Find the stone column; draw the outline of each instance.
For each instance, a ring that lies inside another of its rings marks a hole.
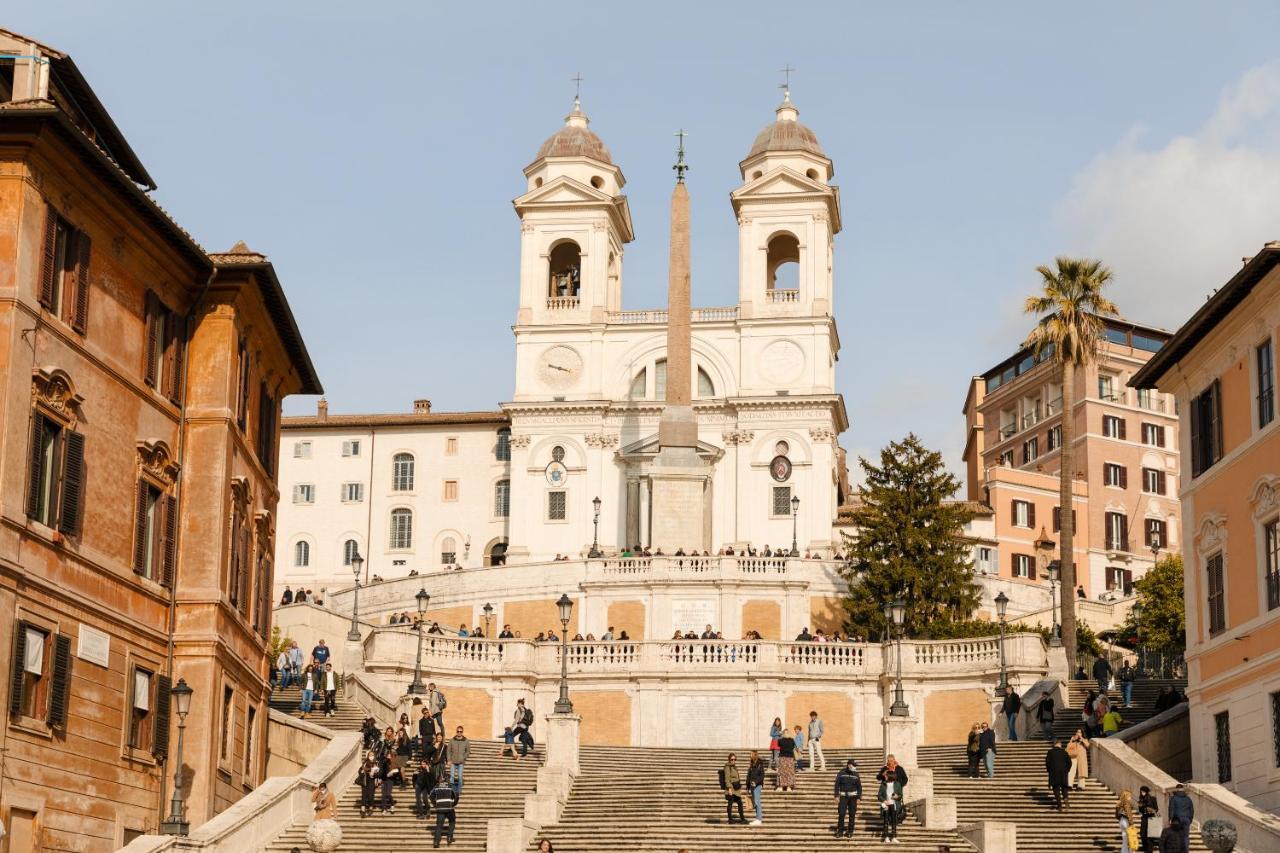
[[[629,476],[627,480],[626,493],[626,513],[625,542],[621,544],[624,548],[631,547],[640,543],[640,483],[638,478]]]

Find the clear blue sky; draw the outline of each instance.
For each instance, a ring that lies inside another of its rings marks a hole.
[[[777,68],[794,65],[793,97],[835,164],[844,206],[844,231],[837,238],[835,307],[844,348],[836,370],[853,425],[842,443],[862,455],[913,429],[957,466],[964,437],[960,409],[968,379],[1014,350],[1030,323],[1018,316],[1022,298],[1038,285],[1034,267],[1061,252],[1095,253],[1116,267],[1115,301],[1132,320],[1175,327],[1264,240],[1280,237],[1280,68],[1274,63],[1280,7],[1273,3],[1080,3],[1054,8],[1024,3],[330,3],[144,3],[119,1],[11,5],[1,24],[71,53],[160,185],[156,198],[209,250],[225,250],[240,238],[275,261],[335,412],[408,410],[414,397],[430,397],[437,410],[491,408],[511,396],[519,227],[509,201],[523,191],[521,170],[569,109],[574,72],[582,71],[584,108],[625,173],[638,236],[626,254],[626,307],[663,305],[673,130],[689,129],[695,305],[725,305],[736,300],[736,226],[728,200],[741,158],[779,100]],[[294,398],[288,412],[313,411],[313,399]]]

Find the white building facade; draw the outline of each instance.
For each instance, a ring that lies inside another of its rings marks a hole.
[[[605,555],[650,544],[650,474],[665,391],[666,310],[623,310],[624,247],[635,238],[622,173],[576,103],[563,128],[546,141],[524,173],[527,191],[513,202],[521,227],[514,394],[496,412],[326,416],[285,419],[282,432],[280,525],[277,586],[304,584],[314,590],[349,582],[353,546],[366,560],[367,573],[392,578],[453,562],[467,566],[585,556],[595,543]],[[680,547],[713,553],[727,546],[786,549],[831,553],[840,543],[832,528],[842,496],[838,437],[848,426],[843,400],[834,390],[839,339],[832,311],[834,238],[842,222],[833,166],[787,96],[740,164],[742,183],[730,196],[740,235],[738,305],[692,310],[693,404],[699,427],[699,453],[710,466],[703,536]],[[413,464],[414,483],[404,489],[404,465]]]

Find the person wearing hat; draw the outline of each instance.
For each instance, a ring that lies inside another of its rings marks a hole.
[[[836,776],[834,786],[834,792],[838,809],[838,821],[834,837],[854,837],[854,824],[859,801],[862,796],[862,785],[856,761],[850,758]]]

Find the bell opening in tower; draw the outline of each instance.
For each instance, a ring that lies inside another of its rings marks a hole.
[[[580,250],[577,244],[571,241],[565,241],[554,247],[550,255],[548,296],[552,298],[575,298],[579,296],[580,288],[581,266]]]

